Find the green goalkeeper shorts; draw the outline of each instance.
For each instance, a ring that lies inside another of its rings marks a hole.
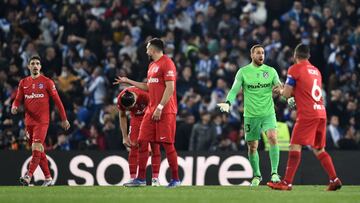
[[[264,132],[268,131],[270,129],[276,129],[277,124],[276,123],[276,118],[275,113],[271,115],[262,117],[245,117],[244,120],[245,140],[248,141],[252,141],[259,140],[261,137],[261,133]]]

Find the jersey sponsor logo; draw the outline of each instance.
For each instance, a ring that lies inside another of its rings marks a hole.
[[[257,83],[259,84],[250,84],[246,86],[250,89],[254,89],[265,88],[271,87],[271,83],[267,83],[263,84],[261,83]]]
[[[313,69],[308,69],[308,73],[312,75],[317,75],[318,77],[318,71]]]
[[[170,77],[174,77],[175,75],[174,71],[173,70],[169,70],[166,75],[166,76]]]
[[[148,83],[159,83],[159,79],[158,78],[154,78],[150,77],[150,80],[149,78]]]
[[[44,84],[40,83],[38,85],[39,89],[43,89],[44,88]]]
[[[266,80],[269,76],[269,73],[267,72],[263,72],[263,76]]]
[[[319,105],[321,104],[314,103],[313,108],[315,110],[324,110],[325,109],[324,105]]]
[[[39,98],[43,98],[46,96],[43,94],[37,94],[33,93],[30,95],[25,95],[25,99],[34,99]]]
[[[52,90],[56,90],[56,88],[54,84],[52,87]]]

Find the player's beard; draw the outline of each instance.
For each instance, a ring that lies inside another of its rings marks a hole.
[[[148,55],[149,60],[150,62],[154,60],[153,59],[151,55]]]
[[[263,59],[262,61],[255,59],[254,62],[257,66],[259,66],[263,65]]]
[[[38,76],[40,74],[40,70],[33,70],[32,73],[33,76]]]

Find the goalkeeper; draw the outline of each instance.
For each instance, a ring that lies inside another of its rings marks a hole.
[[[235,100],[241,88],[243,89],[244,99],[244,123],[245,137],[248,147],[248,155],[253,171],[254,176],[251,182],[251,186],[257,186],[262,182],[262,177],[259,166],[258,143],[262,132],[265,132],[270,144],[270,148],[269,152],[271,164],[271,182],[279,182],[280,178],[278,174],[279,156],[279,148],[277,141],[276,118],[272,93],[279,93],[281,87],[281,83],[278,75],[275,69],[263,63],[265,58],[264,49],[261,45],[255,45],[250,49],[252,62],[238,70],[234,83],[226,98],[226,102],[217,104],[222,112],[229,112],[230,106]]]

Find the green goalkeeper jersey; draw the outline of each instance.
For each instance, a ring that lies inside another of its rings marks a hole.
[[[272,90],[273,86],[280,84],[279,77],[275,69],[269,66],[264,64],[258,67],[256,67],[252,63],[240,68],[237,73],[236,77],[231,89],[228,94],[226,100],[232,103],[235,101],[236,97],[242,87],[243,91],[244,97],[244,117],[261,117],[270,115],[275,114],[274,104],[272,94]]]

